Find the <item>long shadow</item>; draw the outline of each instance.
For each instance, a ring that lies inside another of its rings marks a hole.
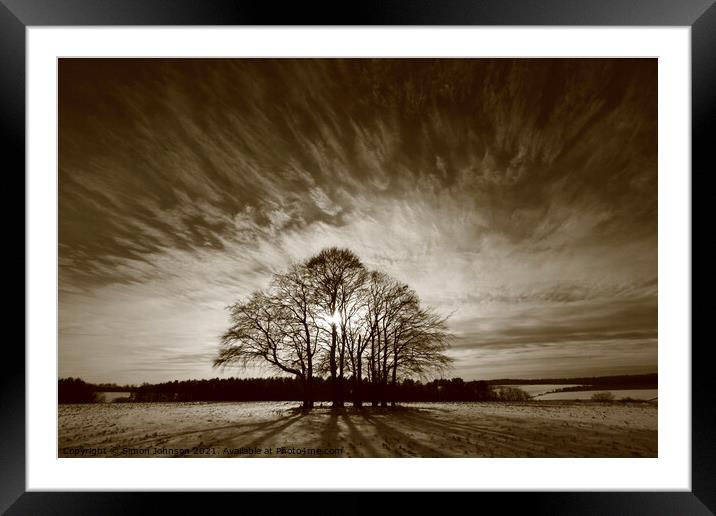
[[[246,434],[252,434],[258,431],[272,426],[283,420],[280,418],[262,423],[255,423],[244,425],[242,426],[255,426],[255,428],[251,428],[225,438],[218,440],[210,441],[207,443],[202,442],[198,445],[205,448],[209,448],[221,446],[222,443]],[[291,425],[303,416],[293,416],[288,423],[278,428],[273,428],[261,436],[257,440],[262,440],[278,432]],[[255,447],[257,443],[256,440],[241,446],[246,448]],[[187,453],[178,453],[172,457],[185,457]],[[218,429],[235,428],[238,426],[223,426]],[[183,432],[181,435],[195,432]],[[225,455],[228,457],[234,457],[237,455]]]
[[[275,423],[278,419],[273,419],[267,422],[245,423],[239,423],[225,426],[204,428],[169,434],[156,435],[157,436],[139,441],[133,441],[132,445],[136,446],[151,442],[155,442],[163,440],[167,440],[178,437],[205,432],[212,432],[220,430],[255,427],[255,428],[247,430],[244,433],[252,432]]]
[[[323,428],[321,432],[320,441],[320,448],[329,448],[340,447],[340,443],[338,443],[338,416],[345,414],[345,408],[331,408],[330,413],[329,420]]]
[[[138,441],[133,441],[130,443],[134,446],[160,441],[172,439],[178,437],[194,434],[206,432],[206,433],[221,430],[240,428],[245,428],[256,427],[241,433],[246,433],[258,430],[270,425],[282,419],[280,416],[279,418],[274,418],[268,421],[248,423],[236,423],[228,425],[207,427],[169,434],[156,435],[156,436]],[[286,409],[286,411],[294,415],[303,412],[300,407]]]
[[[405,413],[399,414],[400,418],[418,423],[432,425],[438,427],[442,430],[448,429],[456,433],[467,431],[477,432],[481,432],[498,436],[503,436],[505,432],[500,432],[488,427],[483,424],[471,423],[460,423],[453,421],[446,421],[424,413],[420,417],[414,414]],[[519,419],[515,419],[499,417],[506,422],[510,421],[519,422]]]
[[[396,418],[399,418],[411,422],[433,426],[438,428],[443,431],[447,429],[453,432],[458,433],[466,431],[478,431],[499,436],[504,434],[499,432],[478,424],[459,423],[452,421],[446,421],[424,413],[419,415],[415,414],[403,413],[401,414],[396,414]]]
[[[304,412],[300,412],[284,420],[282,419],[273,421],[268,424],[263,426],[262,429],[280,422],[285,421],[284,424],[271,428],[248,443],[241,446],[250,448],[251,447],[256,447],[268,439],[280,433],[300,420],[304,418],[307,414]],[[234,439],[249,432],[242,432],[226,439],[222,439],[222,441],[230,439]],[[252,433],[256,431],[255,429],[250,432]]]
[[[366,422],[376,428],[381,436],[390,436],[400,441],[405,443],[416,450],[421,457],[441,457],[450,456],[441,451],[437,450],[429,446],[423,444],[390,426],[370,416],[366,413],[362,411],[361,415]]]
[[[342,418],[348,429],[350,438],[355,444],[358,450],[365,448],[368,453],[368,457],[379,457],[379,452],[370,441],[367,436],[363,435],[356,427],[351,420],[350,415],[342,414]],[[357,412],[364,413],[362,409],[357,409]]]

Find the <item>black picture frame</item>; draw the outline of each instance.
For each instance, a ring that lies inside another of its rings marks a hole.
[[[713,0],[511,0],[458,0],[442,1],[418,0],[366,1],[352,3],[349,8],[340,2],[291,3],[280,7],[270,2],[218,0],[103,0],[0,0],[0,123],[5,161],[12,163],[4,174],[20,180],[25,169],[25,28],[34,26],[231,25],[456,25],[645,26],[691,26],[692,79],[692,182],[698,171],[704,176],[709,170],[712,143],[708,136],[716,123],[716,7]],[[709,355],[709,340],[693,341],[692,352],[692,492],[478,493],[480,507],[492,500],[509,513],[521,508],[535,514],[712,514],[716,509],[716,418],[713,411],[715,390]],[[219,511],[237,495],[229,493],[99,493],[25,492],[25,354],[18,340],[7,340],[0,395],[0,510],[12,514],[106,514],[165,510],[170,502],[182,512],[191,512],[199,506],[204,514]],[[706,215],[692,210],[692,227]],[[699,282],[698,290],[705,291],[711,285],[708,279]],[[248,493],[241,493],[242,505],[252,502]],[[416,495],[411,503],[424,505],[423,495]],[[23,232],[23,262],[26,257]],[[295,493],[293,499],[307,496]],[[12,261],[20,261],[16,253]]]

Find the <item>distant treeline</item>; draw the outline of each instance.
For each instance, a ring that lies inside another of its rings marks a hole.
[[[120,399],[115,401],[144,402],[154,402],[173,401],[179,402],[198,401],[303,401],[303,386],[301,381],[294,378],[274,377],[242,379],[237,378],[200,380],[176,381],[154,384],[144,384],[138,387],[126,386],[130,394],[129,399]],[[424,401],[524,401],[530,397],[519,389],[508,387],[492,387],[485,381],[465,381],[459,378],[434,380],[426,383],[409,379],[396,383],[395,399],[399,402]],[[96,395],[96,391],[105,390],[102,386],[85,383],[81,379],[70,378],[59,380],[59,403],[90,403],[100,401]],[[332,392],[330,379],[314,378],[314,393],[316,401],[332,401]],[[373,404],[379,404],[378,394],[371,391],[372,385],[366,381],[363,388],[369,399],[375,398]],[[117,391],[120,387],[112,385],[112,390]]]
[[[75,403],[90,403],[103,401],[97,393],[97,386],[85,382],[78,378],[71,377],[58,380],[58,401],[60,404]]]
[[[546,379],[505,379],[487,380],[488,384],[493,385],[520,385],[571,384],[578,385],[578,387],[566,387],[560,391],[594,390],[594,388],[607,389],[649,389],[658,387],[658,376],[656,372],[651,374],[631,375],[620,375],[593,377],[556,378]]]
[[[130,392],[129,397],[118,401],[146,402],[163,401],[303,401],[303,385],[297,378],[273,377],[241,379],[237,378],[177,381],[153,384],[145,383],[141,385],[118,385],[113,383],[91,384],[76,378],[60,379],[58,385],[59,403],[90,403],[102,401],[96,392]],[[409,379],[397,382],[395,389],[395,399],[400,402],[421,401],[518,401],[530,399],[525,392],[509,385],[579,384],[579,387],[567,387],[556,391],[576,391],[580,390],[657,388],[657,374],[631,375],[530,380],[514,379],[464,381],[460,378],[434,380],[426,383]],[[320,401],[332,401],[332,390],[329,378],[317,377],[313,380],[315,384],[315,400]],[[373,385],[367,381],[361,386],[369,401],[374,401],[380,394],[373,392]]]

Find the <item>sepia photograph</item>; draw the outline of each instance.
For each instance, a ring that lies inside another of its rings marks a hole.
[[[433,458],[658,457],[658,59],[642,58],[58,58],[58,141],[58,458]]]

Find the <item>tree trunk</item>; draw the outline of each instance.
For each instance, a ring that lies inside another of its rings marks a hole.
[[[307,366],[304,390],[306,402],[303,407],[308,409],[313,408],[314,404],[313,391],[313,369],[310,333],[307,325],[304,321],[304,326],[306,337],[306,352],[307,360],[306,358]]]
[[[311,360],[309,354],[309,363],[308,367],[307,376],[305,380],[304,391],[304,396],[305,400],[304,404],[304,408],[308,409],[313,408],[314,404],[313,393],[313,386],[312,365]]]
[[[384,348],[382,354],[383,362],[382,366],[381,385],[381,399],[380,399],[382,407],[387,407],[387,393],[388,371],[387,361],[388,355],[388,346],[387,331],[384,330],[384,334],[383,338],[384,344]]]
[[[344,376],[345,354],[345,332],[342,332],[340,346],[338,353],[338,372],[337,395],[337,403],[333,406],[344,407]]]
[[[391,407],[395,407],[396,403],[397,389],[397,357],[395,357],[396,362],[394,364],[392,371],[391,394]]]
[[[307,376],[301,375],[297,375],[297,377],[301,382],[303,389],[303,398],[302,407],[304,410],[312,407],[311,389],[310,382]]]
[[[375,337],[373,337],[371,351],[372,380],[371,383],[371,406],[378,406],[379,403],[378,398],[378,387],[380,379],[380,338],[378,334],[378,338],[377,347],[375,344]]]
[[[361,390],[362,376],[362,359],[360,351],[357,357],[357,359],[354,363],[354,374],[353,403],[354,407],[362,408],[362,394]],[[360,339],[359,341],[359,350],[360,348]]]
[[[338,389],[337,372],[336,349],[337,351],[337,336],[336,325],[332,323],[331,330],[331,344],[329,362],[330,372],[331,376],[332,394],[333,399],[332,404],[335,408],[341,406]]]

